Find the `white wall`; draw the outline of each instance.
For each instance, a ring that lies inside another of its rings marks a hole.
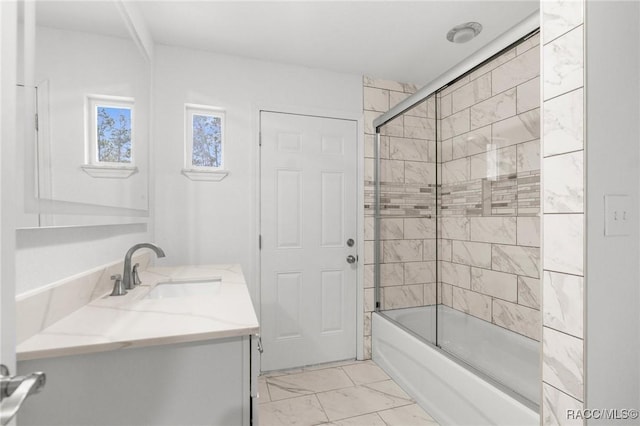
[[[638,262],[640,258],[638,222],[639,173],[640,105],[640,60],[639,39],[640,8],[637,2],[612,2],[586,1],[586,82],[587,104],[586,130],[587,188],[587,246],[586,383],[586,408],[637,408],[640,400],[639,379],[640,375],[638,354],[640,350],[638,312],[640,312]],[[604,237],[604,194],[627,194],[632,197],[634,218],[629,237]],[[609,420],[588,422],[592,424],[611,424]]]
[[[125,252],[133,245],[140,242],[153,241],[152,236],[147,224],[132,224],[128,225],[112,225],[60,228],[25,229],[17,231],[16,270],[16,291],[17,295],[111,262],[124,259]]]
[[[58,200],[72,201],[144,209],[148,208],[148,119],[150,82],[148,70],[131,40],[39,27],[37,31],[38,55],[36,81],[50,80],[50,136],[54,150],[52,162],[60,161],[65,164],[53,171],[53,196]],[[16,294],[20,294],[105,264],[122,259],[130,246],[141,241],[152,241],[152,224],[89,226],[63,228],[21,229],[16,232],[15,264],[16,268]],[[136,98],[138,148],[134,148],[140,172],[127,179],[95,179],[82,172],[79,166],[84,163],[84,107],[86,94],[132,96]],[[118,51],[118,58],[131,67],[118,66],[105,70],[102,55],[107,51]],[[59,215],[55,223],[90,223],[95,217]],[[23,220],[24,195],[19,193],[16,204]],[[122,217],[102,217],[103,223],[122,223]],[[21,161],[12,165],[17,173],[23,168]],[[23,148],[19,143],[19,158],[23,158]],[[36,219],[30,215],[31,223]]]
[[[355,116],[362,115],[362,76],[342,74],[173,47],[157,46],[155,51],[154,134],[155,197],[154,210],[157,241],[168,255],[160,262],[168,265],[210,263],[240,263],[257,306],[256,294],[257,270],[257,226],[258,204],[256,199],[258,158],[258,108],[265,107],[277,110],[281,108],[308,113]],[[181,174],[184,162],[184,103],[204,104],[226,109],[225,166],[230,174],[221,182],[193,182]]]
[[[168,254],[162,262],[168,265],[230,262],[241,263],[250,287],[255,283],[255,259],[257,228],[256,176],[257,164],[257,111],[259,106],[285,108],[307,112],[354,115],[361,114],[362,92],[361,77],[212,54],[207,52],[158,46],[156,67],[155,122],[153,146],[155,169],[155,202],[152,206],[152,220],[157,226],[140,224],[18,230],[17,235],[16,268],[16,293],[20,294],[87,270],[122,258],[131,245],[143,241],[156,241]],[[227,108],[227,130],[226,163],[231,174],[221,182],[193,182],[180,173],[183,166],[183,129],[184,103],[207,104]]]

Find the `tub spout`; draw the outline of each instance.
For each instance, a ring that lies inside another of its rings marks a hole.
[[[132,271],[131,260],[133,255],[136,250],[143,248],[148,248],[154,251],[159,259],[166,256],[162,249],[155,245],[150,243],[140,243],[131,247],[126,253],[124,261],[123,282],[125,289],[129,290],[133,288],[135,284],[132,278]]]

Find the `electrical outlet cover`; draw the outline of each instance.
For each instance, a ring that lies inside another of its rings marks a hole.
[[[632,206],[631,197],[627,195],[605,195],[605,236],[624,236],[631,234]]]

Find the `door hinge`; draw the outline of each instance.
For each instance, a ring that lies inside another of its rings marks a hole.
[[[257,336],[256,334],[257,342],[257,348],[260,354],[261,352],[261,355],[264,351],[262,342],[261,337],[259,334]]]
[[[259,146],[262,146],[262,134],[263,133],[259,132]]]
[[[262,238],[260,234],[259,237],[259,242],[258,240],[259,245],[259,249],[263,248],[262,247]]]
[[[376,308],[380,308],[380,302],[376,302],[375,305]]]
[[[39,118],[37,112],[35,115],[35,130],[38,131],[39,131]]]

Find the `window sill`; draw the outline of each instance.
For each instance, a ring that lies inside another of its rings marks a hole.
[[[208,170],[186,169],[182,169],[182,174],[191,180],[196,181],[221,181],[230,173],[225,170]]]
[[[95,178],[113,178],[124,179],[128,178],[139,171],[136,166],[112,166],[90,165],[82,165],[81,167],[84,172]]]

